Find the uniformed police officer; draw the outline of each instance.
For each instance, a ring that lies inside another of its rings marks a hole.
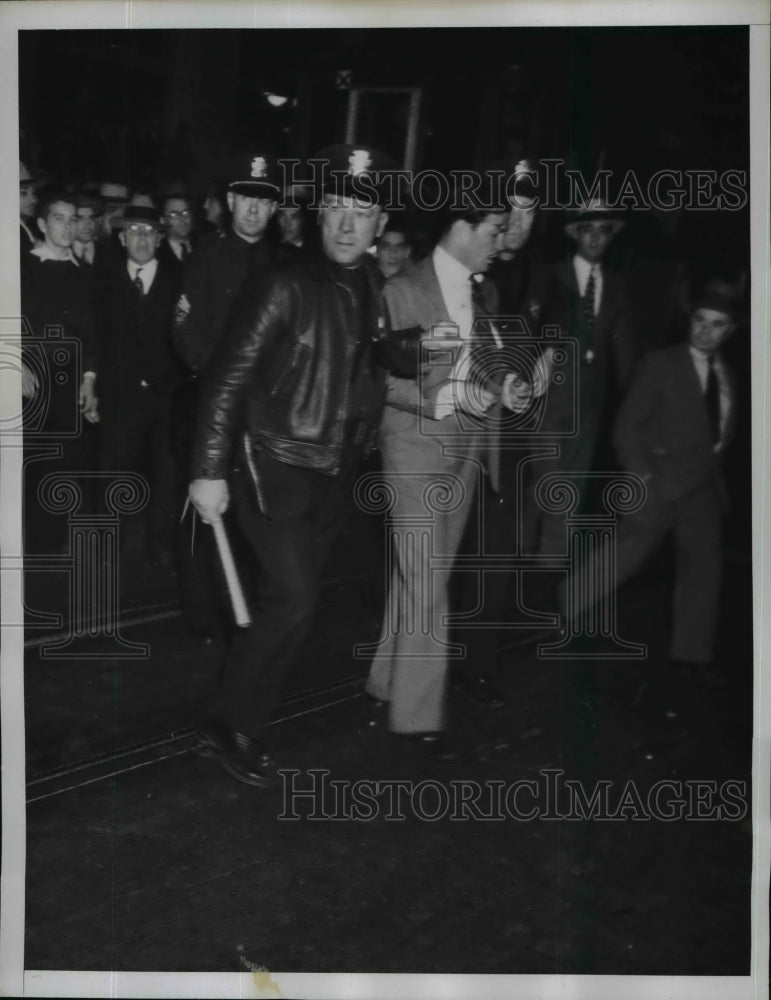
[[[235,300],[248,278],[262,273],[274,262],[276,247],[266,234],[269,223],[275,213],[281,189],[277,162],[268,155],[248,154],[237,157],[231,176],[235,178],[228,184],[227,201],[231,216],[231,228],[203,245],[191,257],[185,268],[182,292],[176,307],[173,338],[177,352],[192,372],[201,372],[226,326]]]
[[[386,223],[380,174],[394,170],[393,161],[371,149],[345,145],[332,147],[317,156],[330,167],[319,210],[320,239],[270,276],[240,307],[206,370],[193,449],[190,498],[205,522],[217,521],[232,500],[240,527],[261,568],[252,611],[252,626],[237,635],[227,656],[222,682],[210,706],[211,719],[198,730],[199,738],[226,771],[239,781],[258,786],[268,782],[261,738],[282,693],[283,684],[309,634],[319,602],[324,561],[349,512],[359,460],[375,439],[384,399],[386,373],[379,367],[377,346],[386,330],[380,302],[382,277],[368,251]]]
[[[198,399],[198,378],[224,331],[238,296],[275,263],[276,245],[266,234],[282,191],[281,176],[277,162],[267,155],[253,153],[237,156],[233,164],[226,197],[231,216],[230,228],[199,244],[184,265],[181,293],[176,305],[172,337],[177,352],[189,370],[190,376],[179,388],[173,404],[174,447],[178,465],[180,490],[186,493],[191,433]],[[224,629],[226,600],[218,581],[217,561],[210,538],[199,536],[191,548],[191,526],[185,520],[180,526],[177,550],[181,606],[184,619],[193,633],[206,640]]]

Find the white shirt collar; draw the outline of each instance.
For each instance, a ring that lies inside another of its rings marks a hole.
[[[172,237],[168,237],[167,240],[172,251],[178,259],[181,257],[181,253],[183,246],[189,253],[190,249],[190,245],[189,240],[180,240]]]
[[[145,291],[147,292],[156,274],[158,263],[155,257],[142,266],[127,258],[128,271],[130,279],[134,281],[139,270],[141,270],[140,280],[142,281]]]
[[[586,260],[581,255],[576,254],[573,259],[574,266],[579,283],[584,285],[588,280],[591,270],[595,269],[595,277],[601,273],[601,263],[592,264]]]
[[[71,248],[68,249],[66,255],[62,256],[58,256],[51,251],[47,244],[43,243],[29,252],[43,261],[65,262],[69,261],[78,266],[78,262],[73,253]]]
[[[688,344],[689,352],[694,363],[700,371],[706,372],[710,364],[710,354]],[[721,375],[724,368],[720,354],[716,351],[711,355],[714,367]]]
[[[461,285],[465,283],[468,284],[471,273],[468,268],[446,251],[441,245],[437,245],[434,250],[432,256],[434,267],[438,275],[441,275],[443,279]]]

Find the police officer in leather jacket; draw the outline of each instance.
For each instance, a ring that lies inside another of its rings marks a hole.
[[[323,563],[346,516],[360,457],[373,442],[383,406],[385,375],[376,350],[385,333],[380,301],[382,278],[368,251],[387,221],[379,179],[394,167],[386,156],[368,148],[339,145],[323,151],[314,158],[325,163],[320,186],[319,241],[290,262],[256,280],[217,347],[205,374],[193,448],[190,498],[205,523],[217,519],[232,503],[241,529],[262,567],[251,610],[252,626],[238,633],[231,646],[209,719],[197,729],[202,746],[235,779],[258,787],[269,783],[270,761],[261,738],[281,694],[282,684],[310,631],[318,604]]]

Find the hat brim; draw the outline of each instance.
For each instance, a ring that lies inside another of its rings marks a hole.
[[[625,221],[611,217],[603,213],[588,213],[579,219],[571,221],[565,224],[564,231],[573,238],[577,238],[579,227],[584,224],[590,222],[603,222],[612,225],[612,235],[615,235],[623,229],[625,225]]]
[[[228,184],[228,189],[231,193],[246,195],[253,197],[261,197],[275,200],[279,200],[281,193],[279,186],[268,182],[260,181],[236,181]]]

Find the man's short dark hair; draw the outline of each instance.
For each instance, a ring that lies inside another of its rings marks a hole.
[[[161,202],[162,214],[165,214],[167,203],[172,200],[180,200],[186,202],[188,206],[192,206],[192,201],[190,196],[184,192],[171,192],[163,195]]]
[[[481,224],[491,215],[506,214],[507,210],[503,207],[494,206],[490,208],[476,209],[478,208],[456,209],[449,208],[443,215],[439,234],[440,238],[444,237],[450,230],[455,223],[459,221],[466,221],[474,228]]]
[[[412,249],[414,242],[408,221],[404,218],[396,214],[391,213],[379,239],[389,233],[397,233],[403,235],[405,243]]]
[[[36,215],[38,219],[46,220],[50,212],[51,208],[55,203],[62,202],[76,207],[77,200],[77,196],[62,187],[51,186],[42,190],[39,195]]]

